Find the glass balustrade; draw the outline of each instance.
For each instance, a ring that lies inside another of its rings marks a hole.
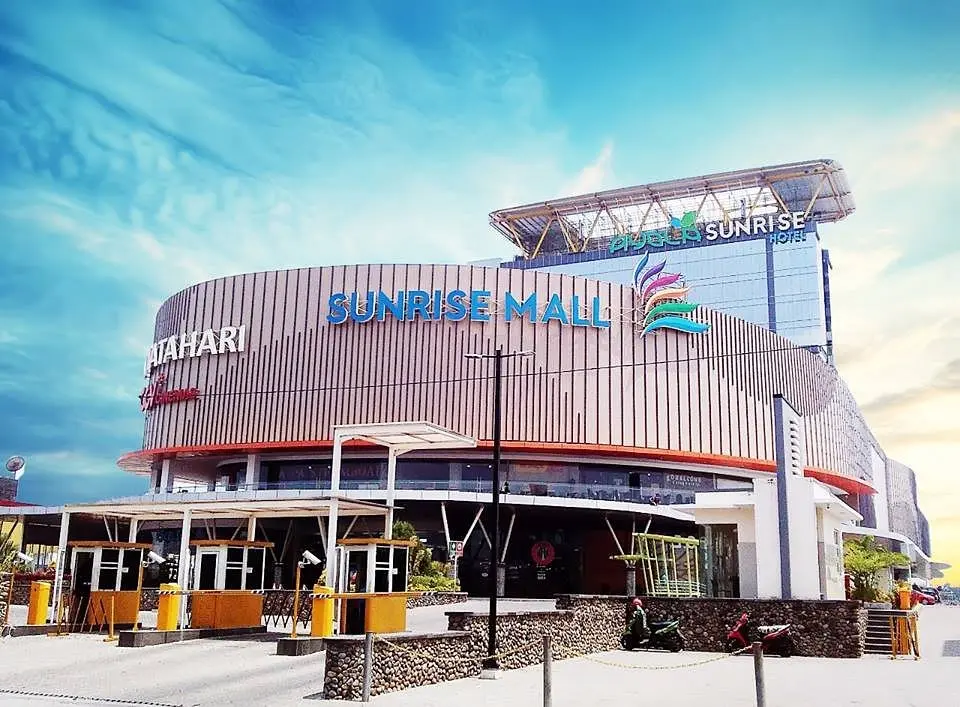
[[[726,489],[701,488],[655,487],[612,485],[593,483],[560,483],[505,480],[500,499],[508,503],[509,496],[532,496],[640,503],[654,503],[662,505],[694,504],[696,492],[733,491],[751,490],[752,484],[745,480],[742,486]],[[213,485],[177,486],[172,493],[230,493],[254,490],[258,491],[327,490],[331,487],[328,479],[275,482],[260,482],[248,488],[242,483],[227,486]],[[398,479],[395,487],[401,491],[445,491],[490,494],[492,488],[490,480],[439,480],[435,481]],[[340,482],[340,489],[345,492],[356,491],[366,491],[375,492],[384,490],[385,482],[369,480],[360,481],[345,479]]]

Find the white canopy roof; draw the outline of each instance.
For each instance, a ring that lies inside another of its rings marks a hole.
[[[434,424],[422,422],[403,422],[339,425],[334,428],[336,436],[342,441],[353,439],[364,440],[381,446],[392,447],[399,453],[416,450],[460,448],[474,448],[477,444],[475,439]]]
[[[173,498],[159,501],[131,498],[87,504],[66,505],[63,509],[70,513],[83,513],[122,518],[135,518],[139,520],[179,520],[188,509],[193,519],[216,518],[229,518],[308,517],[329,516],[331,501],[336,499],[339,514],[351,516],[386,516],[388,508],[382,504],[320,493],[314,495],[302,495],[279,499],[216,499],[206,500],[194,498],[181,500],[175,498],[176,494],[170,494]]]

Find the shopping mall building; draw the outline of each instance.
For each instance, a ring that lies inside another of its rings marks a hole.
[[[559,592],[623,592],[623,564],[609,557],[628,550],[631,531],[700,537],[703,591],[714,596],[782,596],[782,566],[791,566],[793,597],[843,596],[842,541],[845,534],[874,534],[911,555],[914,573],[929,573],[929,541],[911,470],[886,456],[833,363],[829,258],[817,229],[847,217],[855,209],[845,174],[834,161],[814,161],[627,188],[496,211],[490,223],[518,249],[516,259],[478,264],[362,264],[242,274],[195,284],[162,304],[144,365],[144,446],[120,459],[120,468],[148,479],[149,491],[139,502],[161,506],[196,499],[295,499],[330,488],[335,426],[421,420],[476,440],[476,447],[409,451],[397,460],[394,499],[397,518],[410,521],[443,560],[451,541],[465,543],[458,569],[464,589],[482,595],[490,566],[493,363],[468,354],[528,353],[506,359],[503,370],[501,559],[507,596],[544,596]],[[271,542],[275,579],[289,587],[300,550],[324,553],[323,523],[303,517],[264,519],[252,533]],[[388,451],[360,439],[343,447],[339,494],[354,500],[388,502]],[[176,547],[180,522],[157,520],[132,532],[164,552]],[[379,535],[383,524],[361,516],[341,525],[341,535]],[[238,534],[241,521],[226,519],[193,529],[199,538]],[[96,515],[94,505],[73,514]]]

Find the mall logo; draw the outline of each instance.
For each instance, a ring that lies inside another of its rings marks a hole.
[[[656,248],[677,247],[687,244],[698,244],[702,242],[727,241],[731,239],[753,238],[765,234],[773,244],[793,243],[806,241],[806,214],[802,212],[784,212],[730,219],[720,222],[706,223],[701,230],[696,223],[698,211],[686,211],[681,218],[670,217],[669,226],[665,228],[621,234],[614,237],[609,246],[610,252]]]
[[[636,267],[634,275],[634,289],[641,302],[641,311],[643,315],[643,329],[641,336],[658,329],[671,329],[688,333],[703,333],[710,329],[708,324],[694,321],[688,317],[699,305],[685,301],[690,288],[683,285],[680,274],[663,273],[667,260],[648,268],[650,258],[649,253],[645,253]]]

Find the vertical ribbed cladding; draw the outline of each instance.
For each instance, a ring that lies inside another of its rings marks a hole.
[[[487,440],[492,432],[492,362],[465,360],[465,352],[491,353],[499,342],[506,352],[533,350],[536,357],[504,362],[504,440],[614,444],[773,459],[771,395],[783,391],[805,417],[810,465],[860,475],[868,465],[870,434],[848,389],[828,365],[773,333],[704,308],[697,318],[712,325],[704,336],[665,331],[639,337],[642,313],[635,311],[632,289],[591,280],[529,270],[433,265],[376,265],[320,268],[250,274],[202,283],[175,295],[160,308],[155,325],[156,339],[221,326],[246,325],[246,350],[243,354],[206,355],[163,364],[154,373],[167,373],[169,389],[199,387],[201,399],[159,406],[146,415],[145,448],[330,439],[332,427],[339,423],[426,419]],[[332,325],[326,321],[328,297],[332,291],[441,291],[490,289],[495,312],[489,322],[395,321]],[[507,290],[520,297],[537,291],[540,312],[554,292],[568,305],[575,293],[586,306],[596,294],[609,309],[610,329],[537,324],[518,318],[507,324],[501,311]]]

